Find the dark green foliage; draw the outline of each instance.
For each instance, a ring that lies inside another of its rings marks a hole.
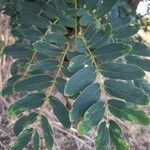
[[[129,8],[125,0],[44,0],[18,0],[6,1],[0,0],[0,9],[11,16],[11,31],[17,40],[15,44],[5,47],[0,45],[0,54],[5,54],[10,56],[16,60],[12,65],[11,70],[11,75],[1,92],[2,96],[9,96],[15,93],[20,98],[12,103],[8,109],[8,115],[13,116],[18,116],[19,118],[16,122],[13,129],[16,136],[16,140],[10,149],[17,150],[22,150],[32,139],[33,149],[40,150],[41,127],[47,150],[51,150],[54,142],[53,135],[53,129],[51,129],[56,127],[50,125],[45,110],[48,102],[54,114],[60,123],[66,128],[70,128],[73,123],[77,122],[77,130],[79,135],[87,134],[89,130],[99,125],[95,142],[96,150],[108,150],[111,141],[117,150],[129,150],[129,146],[123,135],[122,131],[118,124],[109,118],[117,118],[123,120],[127,120],[131,122],[146,125],[150,125],[150,120],[148,114],[138,108],[138,105],[148,105],[150,101],[150,84],[145,78],[146,72],[150,72],[150,51],[149,47],[144,44],[134,41],[132,35],[136,34],[140,27],[139,20]],[[63,99],[58,98],[56,92],[62,93]],[[135,107],[128,106],[130,101]]]
[[[69,128],[70,128],[71,124],[69,117],[69,112],[62,102],[58,99],[52,96],[50,96],[49,99],[51,101],[49,101],[53,108],[54,113],[58,119],[62,124],[64,127]]]

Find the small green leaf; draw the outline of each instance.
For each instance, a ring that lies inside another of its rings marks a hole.
[[[51,96],[49,98],[50,101],[49,101],[52,106],[54,113],[63,126],[67,128],[70,128],[71,124],[69,117],[69,111],[68,110],[64,105],[58,98]]]
[[[78,37],[76,37],[75,40],[75,47],[77,52],[82,53],[86,53],[87,49],[86,51],[86,47],[82,38]]]
[[[113,43],[109,44],[105,46],[103,46],[98,48],[93,51],[93,55],[95,56],[97,61],[102,62],[115,59],[121,56],[130,52],[131,52],[131,47],[130,45],[126,45],[121,43]]]
[[[55,0],[54,3],[58,13],[62,14],[66,11],[66,7],[65,2],[64,0]]]
[[[103,76],[114,79],[130,80],[134,80],[143,78],[145,75],[144,71],[142,69],[135,65],[126,64],[112,63],[104,63],[106,64],[101,64],[100,67],[100,72],[101,72]]]
[[[42,116],[41,121],[41,127],[43,131],[44,136],[46,145],[48,150],[52,150],[53,142],[53,132],[51,127],[46,117],[44,116]]]
[[[89,46],[93,49],[95,49],[102,46],[103,44],[104,46],[104,44],[111,34],[111,26],[110,25],[108,26],[107,24],[107,30],[106,31],[104,30],[100,30],[93,35],[92,36],[89,41]]]
[[[76,26],[76,21],[74,17],[73,19],[73,17],[69,15],[65,15],[61,14],[59,17],[60,21],[59,21],[61,25],[66,26],[64,27],[75,28]]]
[[[51,26],[51,28],[52,32],[61,33],[65,35],[66,33],[67,35],[67,30],[64,26],[57,24],[55,24]]]
[[[64,89],[67,81],[66,80],[61,78],[57,78],[56,81],[56,87],[59,92],[63,94],[64,94]]]
[[[66,82],[64,94],[69,97],[73,96],[79,93],[86,87],[92,83],[93,83],[96,77],[95,67],[93,66],[90,66],[86,67],[80,70],[71,77],[67,83]],[[86,79],[85,77],[86,75]]]
[[[98,6],[97,7],[96,16],[99,17],[103,17],[105,14],[109,13],[109,12],[117,1],[118,0],[103,0],[105,1],[100,1]]]
[[[47,59],[40,61],[34,64],[30,65],[29,72],[37,71],[48,72],[52,72],[58,67],[59,63],[56,61],[50,59]]]
[[[111,120],[109,122],[109,131],[111,140],[114,145],[116,149],[117,150],[129,150],[130,149],[128,144],[125,138],[124,137],[124,136],[121,129],[117,123],[115,121]]]
[[[9,46],[5,47],[3,51],[4,54],[12,56],[14,58],[27,59],[27,61],[30,57],[31,56],[32,56],[34,51],[33,51],[30,49],[26,47],[21,43],[16,43],[16,44]]]
[[[91,65],[92,64],[90,59],[86,56],[86,55],[83,54],[79,55],[75,57],[72,59],[71,60],[69,64],[69,68],[68,66],[69,71],[73,72],[74,73],[75,73],[83,68]]]
[[[78,124],[77,130],[79,135],[82,135],[87,134],[88,131],[99,123],[102,119],[104,115],[105,110],[104,103],[100,101],[94,104],[85,112],[83,120]]]
[[[20,73],[22,69],[25,69],[28,63],[28,60],[23,59],[19,59],[15,61],[11,66],[11,74],[14,76]]]
[[[53,58],[56,57],[60,56],[62,52],[59,48],[59,47],[54,44],[49,43],[45,41],[37,41],[39,42],[35,42],[33,45],[33,46],[35,50],[36,51],[43,54]]]
[[[31,127],[30,129],[26,129],[22,132],[20,134],[17,138],[13,145],[12,145],[10,149],[13,150],[21,150],[28,144],[31,139],[33,133],[33,129]]]
[[[150,72],[150,60],[145,58],[141,58],[137,56],[134,56],[130,55],[126,57],[127,62],[131,64],[134,64],[140,67],[144,70]]]
[[[92,36],[96,34],[94,33],[97,33],[99,31],[100,25],[95,23],[93,23],[89,25],[88,26],[85,31],[84,34],[85,39],[88,41],[89,41]]]
[[[95,18],[89,13],[85,11],[84,11],[83,15],[80,20],[80,25],[82,26],[86,26],[94,22],[95,22]]]
[[[132,45],[132,50],[131,54],[136,55],[149,57],[150,55],[150,48],[146,45],[142,43],[132,41],[132,42],[129,43]]]
[[[40,146],[39,135],[37,131],[34,133],[33,140],[33,150],[40,150]]]
[[[121,119],[124,119],[130,121],[134,123],[146,125],[149,125],[150,123],[150,119],[146,113],[141,110],[137,108],[129,108],[125,102],[118,100],[112,99],[111,98],[108,102],[109,109],[112,114],[117,117]]]
[[[45,95],[42,93],[34,93],[30,94],[21,98],[22,99],[16,100],[13,104],[12,103],[8,109],[8,115],[10,116],[14,116],[18,115],[27,110],[29,111],[29,110],[39,107],[43,104],[45,99]]]
[[[110,137],[109,136],[109,130],[108,130],[106,122],[102,122],[99,127],[98,130],[98,131],[95,141],[96,150],[108,150]]]
[[[85,3],[87,9],[90,10],[94,9],[96,7],[99,0],[91,0],[93,1],[89,0],[86,0]]]
[[[46,41],[49,43],[55,44],[59,46],[64,46],[68,41],[66,37],[61,33],[56,33],[52,32],[48,34],[47,34],[45,38],[45,42]]]
[[[17,91],[30,91],[41,90],[46,88],[50,86],[51,85],[52,77],[49,75],[44,75],[38,74],[40,75],[35,75],[19,81],[14,85],[14,90]]]
[[[86,88],[85,88],[83,92],[78,96],[73,104],[73,106],[70,112],[70,118],[72,122],[78,119],[84,115],[84,114],[90,107],[91,106],[99,100],[100,96],[100,85],[97,83],[93,83],[95,84],[90,85]]]
[[[149,81],[146,80],[146,79],[143,79],[139,80],[135,80],[134,83],[135,86],[141,89],[150,96],[150,85]]]
[[[115,38],[122,39],[130,37],[136,34],[140,28],[139,27],[141,26],[137,25],[133,25],[135,26],[128,24],[126,25],[125,25],[118,27],[114,30],[113,34]]]
[[[20,75],[15,75],[17,76],[13,76],[7,80],[7,81],[1,92],[2,94],[2,96],[6,96],[7,94],[7,96],[12,94],[13,93],[13,89],[14,85],[21,77]]]
[[[131,84],[120,81],[112,80],[106,80],[104,84],[105,86],[105,90],[111,95],[115,97],[123,99],[129,102],[141,105],[148,105],[150,101],[150,98],[146,93],[132,85]]]
[[[18,34],[18,37],[26,39],[32,42],[32,43],[38,40],[40,40],[40,38],[42,35],[40,31],[36,29],[30,28],[18,28],[14,31]]]
[[[48,27],[49,23],[49,20],[45,19],[47,18],[45,17],[40,16],[35,13],[28,11],[24,11],[22,15],[21,16],[21,24],[27,25],[31,25],[29,26],[33,25],[37,27],[38,28],[44,28],[44,29]]]
[[[14,125],[13,129],[15,136],[18,136],[23,130],[26,125],[29,125],[35,122],[37,118],[38,114],[34,112],[32,112],[27,116],[23,116],[16,121]]]

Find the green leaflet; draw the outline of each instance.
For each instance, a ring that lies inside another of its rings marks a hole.
[[[136,55],[142,56],[146,56],[149,57],[150,55],[150,48],[142,43],[132,41],[132,42],[129,43],[132,45],[132,50],[131,54]]]
[[[20,60],[17,60],[12,64],[11,69],[11,75],[15,75],[14,76],[18,74],[19,74],[19,73],[22,69],[26,68],[27,64],[28,64],[28,60],[22,59],[18,59]]]
[[[39,41],[35,43],[34,42],[33,46],[36,52],[37,51],[38,52],[46,55],[53,58],[60,56],[62,52],[59,48],[59,47],[53,44],[43,41]]]
[[[75,37],[75,47],[77,52],[82,53],[86,53],[87,49],[82,38],[78,37]]]
[[[58,61],[55,61],[51,59],[46,59],[41,61],[40,61],[31,65],[30,64],[29,72],[38,71],[47,72],[51,72],[56,71],[54,70],[58,67],[59,63]]]
[[[10,106],[8,109],[8,115],[11,116],[15,116],[21,114],[23,112],[28,110],[28,111],[35,108],[39,107],[43,104],[45,99],[45,95],[42,93],[32,93],[34,94],[30,94],[26,96],[25,96],[20,99],[16,101],[12,104]]]
[[[13,88],[14,84],[22,77],[19,75],[15,75],[17,76],[13,76],[7,80],[7,81],[1,92],[2,96],[6,96],[7,94],[7,96],[12,94],[13,92]]]
[[[29,25],[32,26],[33,25],[37,27],[38,28],[44,28],[44,29],[48,27],[49,25],[49,20],[48,20],[44,17],[38,15],[29,11],[28,12],[26,11],[27,12],[24,11],[21,18],[21,24],[25,25]]]
[[[44,116],[42,116],[41,121],[41,127],[43,131],[44,136],[46,145],[48,150],[52,150],[53,142],[53,132],[51,127],[46,117]]]
[[[130,37],[136,34],[140,28],[139,27],[141,26],[137,25],[133,26],[134,25],[126,24],[128,25],[124,25],[116,28],[113,32],[114,37],[120,39],[122,39]]]
[[[108,130],[106,122],[102,122],[99,127],[97,133],[97,135],[95,141],[96,150],[108,150],[110,137],[109,136],[109,130]]]
[[[105,46],[103,46],[98,48],[93,51],[93,55],[94,55],[97,61],[102,62],[103,62],[115,59],[121,56],[130,52],[131,52],[131,47],[132,46],[121,43],[112,43],[110,44],[109,44]]]
[[[67,38],[61,33],[56,33],[52,32],[48,34],[47,34],[45,38],[45,42],[46,41],[49,43],[55,44],[62,47],[68,42]]]
[[[56,81],[56,87],[59,92],[63,94],[64,94],[64,89],[67,81],[66,80],[61,78],[57,78]]]
[[[125,102],[118,100],[114,99],[110,99],[108,102],[109,109],[112,114],[117,117],[121,119],[124,119],[130,121],[134,123],[146,125],[149,125],[150,123],[150,119],[146,113],[141,110],[137,108],[131,107],[133,108],[129,108]]]
[[[51,28],[52,32],[61,33],[65,35],[66,33],[67,35],[67,29],[63,26],[58,24],[54,24],[54,26],[53,24]]]
[[[150,97],[144,92],[140,89],[135,87],[136,86],[131,85],[131,84],[120,81],[112,80],[106,80],[104,84],[105,86],[105,90],[111,95],[118,98],[124,99],[129,102],[141,105],[148,105],[150,101]]]
[[[108,13],[109,13],[109,12],[117,1],[118,0],[110,0],[112,1],[108,0],[103,0],[105,1],[100,1],[98,6],[97,7],[96,16],[98,17],[102,17]]]
[[[21,43],[16,43],[16,44],[9,46],[5,47],[3,51],[4,54],[12,56],[14,58],[27,59],[27,61],[30,57],[31,55],[32,57],[33,51],[31,49],[27,48]]]
[[[95,49],[102,46],[103,44],[104,46],[104,44],[107,40],[111,34],[111,30],[112,30],[110,25],[107,25],[106,28],[106,30],[101,30],[97,31],[94,35],[93,34],[89,41],[89,44],[90,48]]]
[[[72,76],[66,84],[65,87],[64,94],[69,97],[73,96],[77,94],[81,91],[86,87],[92,83],[94,82],[96,76],[95,67],[93,66],[89,66],[87,67],[86,67],[80,70]],[[85,77],[86,75],[86,79]]]
[[[65,12],[66,8],[66,4],[64,0],[55,0],[55,2],[54,3],[58,13],[63,14],[61,13]]]
[[[82,135],[87,134],[88,131],[99,123],[102,119],[104,115],[105,110],[104,103],[100,101],[94,104],[85,112],[83,120],[78,124],[77,130],[79,135]]]
[[[73,106],[70,112],[70,118],[72,122],[75,121],[84,115],[84,114],[90,107],[91,106],[99,100],[100,96],[100,85],[97,83],[93,83],[95,84],[90,85],[86,88],[84,90],[75,100],[75,103],[74,101]]]
[[[62,13],[59,17],[60,19],[59,23],[64,26],[67,27],[71,28],[75,28],[76,26],[76,22],[75,18],[71,17],[73,16],[67,15],[62,15]]]
[[[33,128],[29,128],[31,129],[26,129],[22,132],[21,133],[17,138],[13,145],[12,145],[10,149],[13,150],[20,150],[24,148],[28,143],[31,139],[33,132]]]
[[[23,116],[16,121],[13,128],[13,133],[14,131],[15,136],[18,136],[23,130],[26,125],[29,125],[35,122],[37,118],[38,114],[34,112],[32,112],[27,116]]]
[[[87,9],[90,10],[94,9],[97,5],[97,3],[100,1],[98,0],[92,0],[94,1],[89,0],[85,0],[85,4]]]
[[[126,57],[127,62],[131,64],[134,64],[140,67],[144,70],[150,72],[150,60],[149,59],[141,58],[137,56],[134,56],[130,55]]]
[[[134,83],[135,86],[141,89],[150,96],[150,85],[149,81],[146,80],[146,79],[143,79],[139,80],[135,80]]]
[[[94,22],[95,22],[95,20],[91,14],[84,10],[81,10],[77,13],[79,13],[80,16],[81,14],[80,25],[82,26],[86,26]],[[80,13],[80,11],[81,11],[81,12]]]
[[[50,4],[45,4],[44,10],[43,11],[46,16],[50,19],[56,19],[58,15],[57,12],[58,11],[54,8],[56,7]]]
[[[69,71],[73,72],[74,73],[75,73],[83,68],[91,65],[92,63],[90,59],[90,57],[89,59],[86,55],[82,54],[80,55],[79,55],[75,57],[72,59],[71,60],[68,67]]]
[[[96,23],[93,23],[89,25],[88,26],[85,31],[84,34],[85,39],[88,41],[89,41],[91,37],[97,33],[99,31],[100,25]]]
[[[40,150],[40,146],[39,135],[37,131],[34,133],[33,140],[33,150]]]
[[[30,91],[41,90],[46,88],[50,86],[51,85],[52,77],[49,75],[44,75],[38,74],[40,75],[36,75],[26,78],[27,79],[23,79],[17,82],[14,86],[14,90],[17,91]]]
[[[58,98],[51,96],[49,97],[49,101],[52,106],[54,113],[63,126],[67,128],[70,128],[71,124],[69,117],[69,111],[68,110],[64,105]]]
[[[40,31],[39,30],[30,28],[31,29],[27,28],[18,28],[14,31],[18,34],[20,35],[17,35],[21,38],[23,38],[28,40],[32,42],[34,42],[38,40],[40,40],[40,39],[42,35]]]
[[[101,72],[103,76],[114,79],[130,80],[134,80],[143,78],[145,75],[144,71],[142,69],[135,65],[126,64],[112,63],[104,63],[106,64],[102,64],[98,67],[100,68],[100,72]]]
[[[115,121],[111,120],[109,122],[109,128],[110,138],[116,149],[117,150],[129,150],[130,149],[128,144],[126,140],[123,135],[121,128],[119,126]]]

